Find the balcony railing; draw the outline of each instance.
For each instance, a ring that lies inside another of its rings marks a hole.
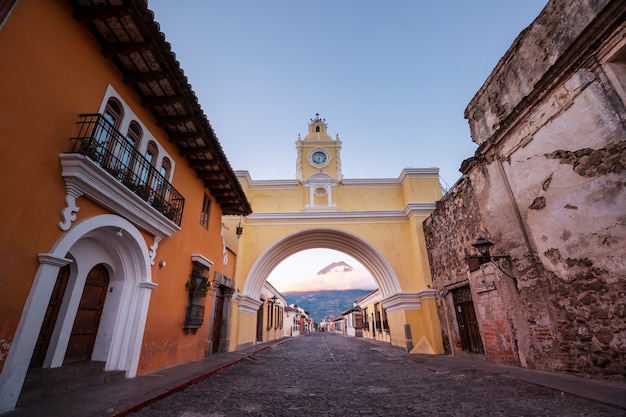
[[[184,198],[165,178],[161,173],[156,170],[146,158],[135,149],[133,145],[100,114],[81,114],[82,120],[78,122],[80,129],[77,137],[73,138],[74,144],[72,152],[83,154],[88,157],[114,177],[120,183],[174,223],[180,227],[184,205]]]

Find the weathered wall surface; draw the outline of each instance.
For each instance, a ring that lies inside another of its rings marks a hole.
[[[626,5],[617,1],[583,1],[570,4],[560,0],[550,2],[531,27],[520,35],[466,110],[474,141],[481,144],[475,156],[463,164],[462,171],[468,178],[459,183],[428,219],[428,246],[435,287],[441,291],[464,275],[459,260],[480,233],[496,244],[492,253],[511,255],[513,280],[487,264],[471,274],[466,270],[486,355],[494,360],[536,368],[624,381],[626,373],[626,264],[622,259],[626,249],[626,119],[623,72],[626,47]],[[476,293],[483,280],[494,282],[494,290]],[[448,333],[455,326],[448,313]],[[445,310],[445,298],[440,298],[440,312]],[[473,199],[466,198],[468,189],[473,190]]]
[[[485,230],[481,225],[480,214],[471,184],[467,178],[461,178],[441,201],[437,202],[435,210],[424,222],[424,231],[432,278],[435,288],[440,295],[436,300],[441,323],[445,349],[447,353],[457,352],[461,350],[461,343],[458,332],[455,327],[456,323],[456,317],[450,297],[446,297],[449,289],[469,284],[469,271],[464,257],[472,254],[471,245],[478,235],[482,234]]]
[[[557,0],[549,2],[534,22],[518,36],[508,51],[501,59],[488,79],[472,100],[466,111],[465,116],[469,121],[473,141],[480,145],[505,124],[507,118],[520,103],[534,92],[541,93],[537,86],[549,71],[560,71],[556,63],[587,27],[612,0],[585,0],[573,2],[569,0]]]
[[[486,266],[473,272],[469,270],[467,258],[478,254],[472,246],[478,236],[485,235],[489,232],[482,223],[482,218],[470,179],[465,177],[457,182],[424,223],[426,242],[434,285],[438,295],[437,302],[446,353],[458,353],[463,349],[453,297],[453,292],[459,288],[469,287],[475,307],[476,318],[479,326],[485,354],[489,359],[498,362],[518,364],[517,343],[515,334],[517,330],[513,318],[523,310],[517,302],[511,303],[512,294],[516,293],[515,285],[511,278],[499,272],[492,266]],[[527,326],[519,326],[527,332]]]

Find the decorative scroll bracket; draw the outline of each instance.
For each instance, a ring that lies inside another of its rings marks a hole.
[[[61,230],[66,231],[70,229],[72,222],[76,220],[77,215],[76,214],[80,209],[76,204],[76,199],[82,195],[83,193],[73,187],[67,187],[67,193],[65,198],[66,206],[61,213],[63,220],[58,222],[58,225]]]
[[[150,264],[153,265],[155,264],[156,254],[157,249],[161,240],[162,240],[162,237],[160,236],[155,235],[154,238],[154,242],[150,247],[149,255],[150,259]]]

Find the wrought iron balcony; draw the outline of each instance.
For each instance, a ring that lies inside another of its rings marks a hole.
[[[161,173],[156,170],[146,158],[135,149],[133,145],[100,114],[81,114],[82,120],[78,122],[80,128],[77,137],[73,138],[74,144],[72,152],[79,153],[88,157],[114,177],[117,181],[174,223],[180,227],[184,205],[184,198],[165,178]]]

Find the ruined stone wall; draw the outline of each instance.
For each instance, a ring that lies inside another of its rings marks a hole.
[[[541,16],[516,41],[467,109],[474,142],[481,144],[475,156],[463,164],[462,171],[468,178],[460,190],[473,190],[473,205],[460,192],[443,200],[427,221],[427,240],[435,286],[461,277],[461,267],[456,264],[479,232],[496,244],[492,253],[512,256],[511,279],[487,265],[468,275],[486,355],[502,362],[516,362],[528,367],[624,381],[626,373],[626,265],[623,258],[626,248],[626,80],[626,4],[618,1],[584,1],[572,3],[556,0],[549,2]],[[476,293],[483,279],[494,282],[494,290]],[[546,70],[528,68],[528,62],[547,60]],[[473,214],[474,224],[462,209],[466,203]],[[555,56],[548,59],[545,52],[554,44]],[[440,302],[444,322],[446,302],[444,297]],[[448,260],[454,250],[460,254]]]
[[[451,298],[448,294],[451,288],[455,288],[469,284],[469,272],[465,258],[473,253],[471,245],[484,230],[481,226],[480,214],[471,184],[467,178],[462,178],[455,184],[444,198],[436,204],[436,208],[423,224],[426,244],[433,283],[438,295],[436,299],[442,330],[445,349],[447,353],[454,353],[461,350],[461,343],[458,332],[458,326]]]
[[[559,71],[556,65],[566,52],[601,11],[610,4],[612,0],[578,0],[574,3],[570,0],[553,0],[548,3],[542,12],[532,24],[518,36],[511,47],[501,59],[488,79],[477,93],[466,110],[465,115],[469,122],[473,141],[480,145],[505,124],[507,119],[518,105],[534,92],[541,93],[542,88],[537,89],[538,85],[549,71]]]
[[[516,292],[515,285],[511,278],[507,276],[492,265],[485,265],[474,272],[470,272],[467,259],[478,254],[472,246],[478,237],[489,232],[482,222],[481,214],[471,182],[465,176],[455,184],[445,197],[439,202],[431,215],[424,223],[426,243],[434,286],[438,295],[436,299],[446,352],[455,354],[463,350],[453,296],[453,292],[466,286],[470,289],[485,355],[491,361],[516,365],[521,364],[518,352],[514,317],[519,316],[522,308],[512,295]]]

